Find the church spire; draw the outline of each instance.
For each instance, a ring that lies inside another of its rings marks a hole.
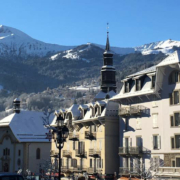
[[[106,47],[105,51],[110,51],[110,47],[109,38],[109,23],[107,23],[107,34]]]
[[[108,91],[112,91],[116,92],[116,71],[113,65],[113,52],[110,51],[109,34],[109,30],[108,32],[109,27],[109,23],[107,23],[107,36],[105,52],[103,54],[104,63],[101,70],[101,90],[105,93],[110,92]]]

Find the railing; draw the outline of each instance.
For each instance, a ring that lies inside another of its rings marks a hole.
[[[77,167],[73,167],[61,166],[61,171],[64,172],[73,172],[77,171],[78,168]]]
[[[180,167],[159,167],[157,170],[156,176],[168,176],[171,177],[169,176],[174,177],[180,177]]]
[[[81,150],[78,149],[76,150],[75,151],[75,156],[78,157],[87,157],[87,152],[86,152],[82,149],[83,150],[79,149]]]
[[[146,109],[144,106],[138,105],[136,106],[121,107],[119,109],[119,115],[122,116],[127,115],[125,116],[135,115],[139,115],[143,112],[142,111]]]
[[[68,150],[63,150],[63,157],[71,157],[72,156],[72,152]]]
[[[143,154],[142,147],[119,147],[119,155],[137,155],[138,156],[142,154],[142,152]]]
[[[100,150],[90,149],[89,150],[89,156],[94,157],[100,157],[101,155],[101,151]]]
[[[55,150],[51,150],[50,152],[50,156],[53,157],[54,156],[58,156],[59,152]]]
[[[136,176],[139,176],[140,174],[140,170],[138,168],[130,167],[125,167],[127,168],[123,167],[120,167],[119,170],[119,175],[124,175],[125,176],[130,175],[134,176],[132,175]]]
[[[91,139],[89,140],[96,139],[96,132],[85,131],[85,139]]]
[[[88,168],[83,166],[77,166],[77,170],[83,172],[87,172]]]
[[[97,168],[91,167],[87,169],[88,174],[91,174],[100,173],[98,174],[102,173],[102,169],[101,168]]]
[[[74,141],[79,139],[79,134],[75,134],[71,132],[70,134],[69,132],[69,140],[73,140]]]

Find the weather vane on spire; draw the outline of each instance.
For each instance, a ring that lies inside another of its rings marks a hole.
[[[109,33],[109,23],[107,23],[107,33]]]

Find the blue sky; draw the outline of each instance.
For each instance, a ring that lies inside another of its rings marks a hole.
[[[106,38],[106,23],[109,22],[110,39],[110,43],[112,46],[127,47],[132,47],[156,41],[165,40],[170,38],[174,40],[180,40],[180,35],[179,31],[180,27],[179,19],[180,15],[180,0],[0,0],[0,24],[16,28],[26,33],[32,37],[39,40],[50,43],[54,43],[64,45],[76,45],[91,42],[101,44],[105,44]]]

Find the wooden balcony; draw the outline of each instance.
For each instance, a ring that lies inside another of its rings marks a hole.
[[[79,134],[75,134],[71,132],[69,134],[69,140],[76,141],[80,140],[79,139]]]
[[[81,150],[78,149],[76,150],[75,151],[75,156],[78,157],[84,158],[87,157],[87,152],[84,152],[86,151],[79,149]]]
[[[101,157],[101,151],[100,150],[90,149],[89,150],[89,156],[92,157],[96,158],[97,157]]]
[[[55,150],[51,150],[50,152],[50,156],[53,157],[58,157],[59,153],[59,151]]]
[[[143,106],[139,105],[135,106],[133,106],[121,107],[119,109],[119,115],[122,116],[126,116],[137,115],[141,115],[143,111],[143,110],[147,109]]]
[[[136,147],[119,147],[119,155],[124,156],[142,156],[143,150],[142,152],[142,147],[140,147],[134,146]]]
[[[85,139],[93,140],[96,139],[96,132],[85,131]]]
[[[132,167],[126,167],[128,168],[120,167],[119,170],[119,175],[124,176],[130,176],[128,175],[139,177],[140,175],[140,170],[136,168]]]
[[[63,150],[63,157],[71,158],[70,157],[72,156],[72,152],[68,150]]]
[[[176,178],[176,176],[179,180],[180,176],[180,167],[159,167],[157,170],[156,176],[159,177],[171,177]]]

